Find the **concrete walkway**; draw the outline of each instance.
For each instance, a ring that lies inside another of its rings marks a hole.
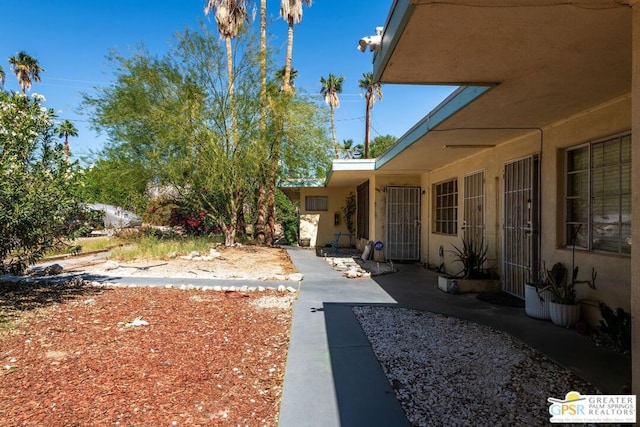
[[[297,268],[304,276],[298,299],[294,306],[290,343],[280,415],[280,426],[286,427],[381,426],[400,426],[409,424],[392,390],[386,377],[349,305],[343,303],[396,303],[393,299],[373,281],[368,279],[345,279],[311,250],[298,248],[288,248],[289,255]]]
[[[291,336],[280,415],[280,427],[381,426],[401,426],[409,424],[360,326],[351,310],[352,305],[383,303],[450,315],[502,330],[523,341],[563,367],[571,370],[595,385],[606,394],[621,394],[621,387],[630,381],[631,363],[629,357],[598,347],[588,338],[572,330],[560,328],[547,321],[538,320],[527,317],[523,308],[504,307],[478,301],[473,294],[457,295],[446,294],[437,289],[437,275],[416,265],[400,264],[395,266],[400,272],[371,279],[345,279],[310,249],[287,248],[292,261],[304,276],[298,299],[294,306]]]

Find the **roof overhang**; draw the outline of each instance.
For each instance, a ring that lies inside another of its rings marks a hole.
[[[376,162],[376,170],[388,173],[431,170],[484,149],[512,141],[591,108],[629,94],[631,90],[631,9],[621,0],[547,0],[452,0],[445,2],[422,0],[395,0],[386,23],[381,50],[374,58],[374,78],[384,83],[460,85],[459,89],[402,137],[394,147]]]
[[[301,189],[308,188],[320,188],[325,186],[325,179],[316,179],[312,178],[298,179],[293,178],[283,180],[278,184],[278,188],[280,188],[291,201],[299,200],[300,194]]]
[[[334,159],[330,170],[327,177],[326,185],[333,187],[354,187],[366,181],[375,171],[376,159]]]

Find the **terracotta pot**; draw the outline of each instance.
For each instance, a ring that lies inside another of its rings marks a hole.
[[[551,319],[554,324],[568,328],[573,327],[580,319],[580,304],[576,304],[570,305],[551,302],[550,305],[550,315]]]
[[[534,318],[547,320],[550,319],[550,312],[549,305],[551,301],[551,292],[547,290],[543,291],[540,295],[538,292],[538,288],[529,284],[525,284],[525,311],[527,315]]]

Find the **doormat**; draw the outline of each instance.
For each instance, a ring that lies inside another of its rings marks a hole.
[[[501,292],[497,293],[481,293],[477,294],[476,298],[481,301],[496,305],[514,307],[520,308],[524,308],[525,306],[524,300],[505,292]]]

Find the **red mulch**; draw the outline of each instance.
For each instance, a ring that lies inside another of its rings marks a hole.
[[[266,291],[240,295],[209,291],[145,288],[99,289],[77,283],[73,285],[0,285],[0,426],[87,426],[91,425],[158,426],[277,425],[278,414],[289,338],[292,296]],[[273,305],[266,308],[255,304],[275,295],[270,301],[285,302],[283,309]],[[149,323],[145,326],[126,326],[137,318]]]

